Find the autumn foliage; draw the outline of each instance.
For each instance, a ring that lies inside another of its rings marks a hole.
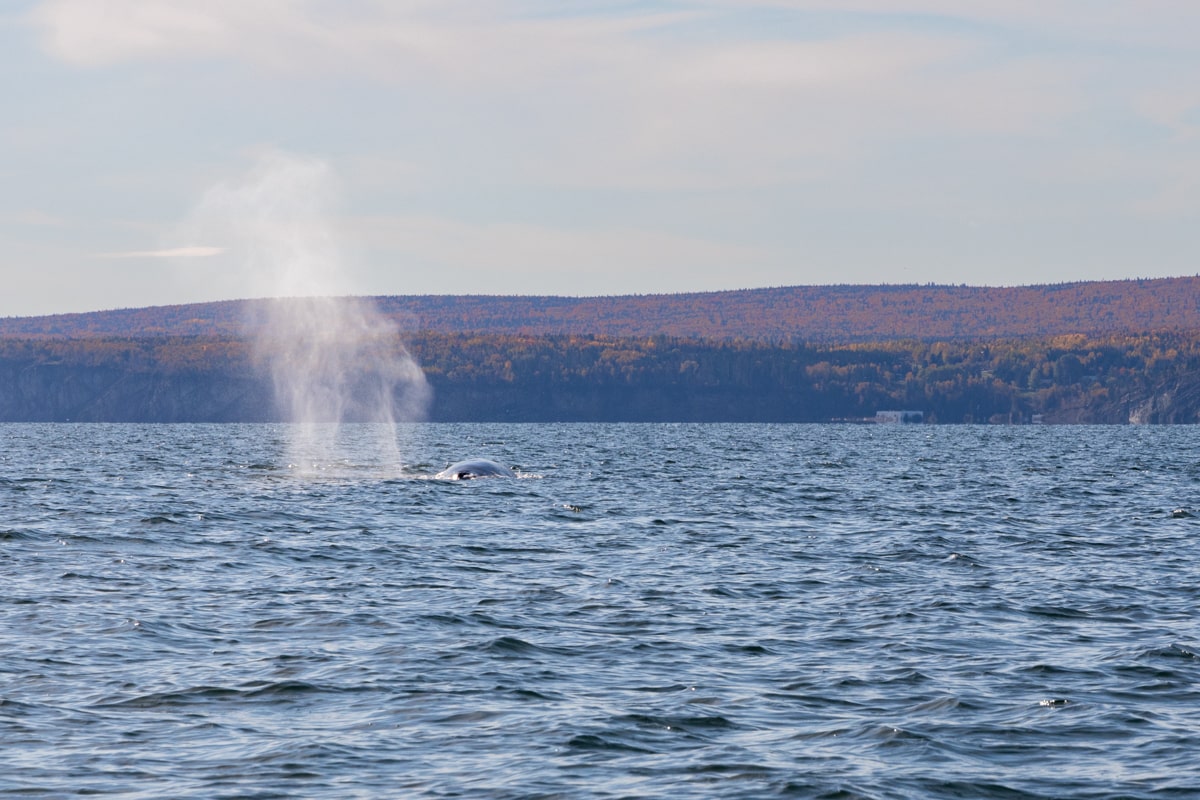
[[[933,422],[1031,422],[1038,415],[1047,422],[1200,422],[1200,332],[1175,331],[1139,334],[1067,335],[1010,339],[909,340],[839,343],[771,343],[749,340],[707,340],[661,335],[634,338],[599,335],[419,334],[405,340],[434,389],[433,420],[827,421],[861,420],[885,409],[916,409]],[[245,339],[232,337],[90,337],[72,339],[0,337],[0,419],[105,419],[175,421],[280,419],[271,402],[269,383]]]
[[[375,298],[376,305],[398,326],[394,346],[408,345],[434,390],[432,420],[654,420],[817,421],[866,419],[883,409],[913,409],[935,422],[1200,422],[1200,277],[1033,287],[861,286],[797,287],[694,294],[593,298],[456,296]],[[266,305],[289,300],[254,300],[0,320],[0,420],[278,420],[267,368],[251,343]]]
[[[718,340],[845,342],[903,339],[942,340],[1022,337],[1200,328],[1200,276],[1161,279],[1074,283],[1024,287],[979,287],[928,285],[864,286],[803,286],[702,293],[578,298],[513,296],[390,296],[373,298],[378,308],[407,332],[640,337],[659,335]],[[0,319],[0,336],[47,337],[120,336],[241,336],[253,329],[261,305],[285,300],[250,300],[46,316]]]

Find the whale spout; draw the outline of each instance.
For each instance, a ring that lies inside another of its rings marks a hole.
[[[479,458],[461,461],[453,464],[435,475],[435,479],[452,480],[464,480],[488,477],[514,478],[514,471],[492,460]]]

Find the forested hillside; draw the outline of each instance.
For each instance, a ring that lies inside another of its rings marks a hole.
[[[861,420],[885,409],[920,409],[929,422],[1030,422],[1039,414],[1045,422],[1172,423],[1200,421],[1200,333],[1153,334],[831,344],[786,344],[657,336],[649,337],[422,334],[408,341],[434,389],[430,420],[570,421],[798,421]],[[22,339],[0,336],[0,420],[219,421],[266,421],[279,419],[269,381],[255,365],[249,344],[237,337],[97,337],[74,339]]]
[[[744,339],[766,342],[848,342],[896,339],[949,340],[1187,329],[1200,329],[1200,277],[1015,287],[919,286],[805,286],[704,293],[583,298],[510,296],[394,296],[373,298],[381,311],[408,332],[643,337],[658,335],[723,340]],[[208,303],[49,316],[0,318],[0,336],[234,336],[244,334],[260,303],[285,302],[261,300]]]
[[[1200,422],[1200,277],[1033,287],[859,286],[797,287],[697,294],[586,298],[538,297],[375,297],[421,366],[434,390],[431,420],[547,420],[818,421],[870,419],[879,410],[913,409],[932,422]],[[251,342],[266,305],[288,300],[256,300],[0,320],[0,420],[259,421],[280,419],[266,365],[254,361]]]

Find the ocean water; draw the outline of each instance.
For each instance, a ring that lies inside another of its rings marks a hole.
[[[284,425],[0,425],[0,794],[18,797],[471,797],[1200,798],[1200,511],[1200,431],[1194,428],[751,425],[415,425],[397,430],[347,425],[334,446],[296,459],[296,429]],[[453,482],[430,478],[453,460],[492,457],[518,468],[519,478]]]

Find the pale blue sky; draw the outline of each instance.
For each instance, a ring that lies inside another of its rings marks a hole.
[[[1200,242],[1200,3],[1190,0],[706,0],[667,2],[287,0],[9,0],[0,10],[0,271],[0,316],[190,302],[306,290],[277,281],[283,258],[320,262],[324,277],[310,289],[354,293],[622,294],[828,283],[926,282],[998,285],[1196,274]]]

